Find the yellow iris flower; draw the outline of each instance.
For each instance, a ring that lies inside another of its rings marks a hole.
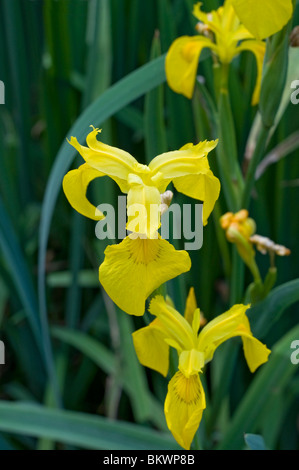
[[[151,300],[149,312],[156,317],[153,322],[133,333],[133,341],[139,361],[145,366],[157,371],[166,377],[169,367],[169,346],[177,349],[179,360],[178,370],[169,382],[164,408],[167,425],[177,442],[185,449],[190,449],[191,444],[202,417],[202,413],[206,406],[205,394],[199,375],[203,371],[204,365],[212,360],[216,348],[228,339],[238,336],[242,338],[244,354],[250,371],[254,372],[259,366],[267,361],[270,353],[269,349],[252,335],[246,312],[250,305],[235,305],[228,311],[212,320],[198,332],[201,324],[199,308],[196,308],[191,316],[188,308],[183,316],[161,296],[157,296]]]
[[[231,0],[235,10],[242,23],[256,38],[263,39],[268,37],[281,30],[287,23],[290,19],[293,13],[293,7],[292,0]]]
[[[203,221],[205,225],[220,192],[220,183],[210,170],[207,155],[217,145],[217,141],[201,142],[197,145],[187,144],[182,149],[162,154],[154,158],[148,166],[140,164],[133,156],[126,152],[98,141],[97,135],[100,131],[94,128],[86,137],[87,147],[81,145],[74,136],[70,141],[86,162],[78,168],[68,172],[63,181],[63,189],[72,207],[85,216],[99,221],[105,217],[88,201],[86,194],[89,183],[97,177],[108,176],[116,182],[123,193],[127,194],[127,213],[128,217],[127,228],[132,234],[126,237],[120,244],[106,247],[105,259],[99,269],[99,280],[110,297],[121,309],[130,314],[143,315],[145,308],[145,302],[148,296],[163,283],[189,270],[192,265],[187,251],[176,251],[172,245],[161,238],[158,232],[161,214],[161,196],[171,181],[179,192],[203,202]],[[143,208],[143,217],[137,217],[138,222],[136,225],[135,208]]]
[[[259,99],[261,83],[263,62],[266,47],[264,42],[256,39],[241,23],[232,5],[231,0],[226,0],[223,7],[209,13],[202,12],[201,7],[201,3],[194,4],[193,14],[200,22],[197,27],[198,31],[204,34],[197,36],[183,36],[175,40],[168,51],[165,64],[167,81],[170,87],[176,92],[184,95],[188,98],[192,97],[194,89],[199,59],[201,53],[204,48],[209,48],[218,58],[222,64],[230,64],[234,58],[242,52],[247,50],[252,52],[255,56],[257,64],[257,78],[252,100],[253,105],[257,104]]]

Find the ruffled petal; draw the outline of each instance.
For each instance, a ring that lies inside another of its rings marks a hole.
[[[232,4],[243,25],[258,39],[263,39],[272,35],[280,30],[285,26],[292,16],[293,10],[292,0],[236,0],[232,0]]]
[[[193,375],[187,379],[181,372],[177,372],[170,381],[168,387],[168,391],[165,402],[164,408],[166,420],[169,429],[178,443],[185,449],[189,450],[193,439],[201,420],[203,411],[206,407],[205,394],[198,374]]]
[[[100,281],[107,293],[111,298],[121,309],[130,314],[139,316],[144,314],[145,309],[145,301],[150,294],[161,285],[167,281],[191,269],[191,259],[186,251],[177,251],[170,243],[163,239],[143,239],[139,238],[133,239],[126,237],[120,244],[116,245],[108,246],[105,251],[105,259],[99,269],[99,277]]]
[[[71,137],[70,143],[81,155],[89,166],[114,179],[120,187],[123,192],[127,192],[129,188],[128,189],[127,179],[129,174],[134,172],[137,166],[139,165],[136,159],[128,153],[122,150],[105,144],[97,140],[97,134],[102,132],[98,129],[93,128],[92,132],[89,133],[86,139],[88,147],[82,146],[75,137]]]
[[[180,150],[168,152],[157,156],[150,162],[149,167],[154,177],[155,175],[159,176],[159,189],[161,193],[163,193],[170,181],[176,178],[192,174],[198,174],[203,171],[209,170],[209,164],[207,158],[208,153],[212,151],[218,144],[218,140],[214,141],[204,141],[194,145],[191,143],[185,145]]]
[[[180,192],[188,196],[199,200],[203,202],[203,224],[206,225],[209,217],[214,207],[216,202],[219,197],[220,191],[220,182],[218,178],[214,176],[211,170],[203,170],[197,174],[188,175],[181,177],[173,179],[173,183],[176,189]]]
[[[190,99],[192,98],[200,54],[204,48],[216,49],[214,43],[208,38],[201,36],[189,37],[191,36],[182,36],[174,41],[167,53],[165,65],[167,82],[170,88],[177,93],[183,94],[185,96]]]
[[[63,179],[63,190],[71,206],[81,214],[94,220],[100,220],[105,217],[97,208],[88,201],[86,194],[89,183],[96,178],[97,178],[105,175],[87,164],[83,164],[77,169],[68,172]]]
[[[165,341],[165,332],[163,331],[163,327],[160,323],[159,319],[155,319],[151,324],[134,332],[132,336],[135,349],[139,362],[144,366],[155,370],[160,373],[165,377],[167,375],[169,367],[169,346]]]
[[[245,312],[251,305],[240,305],[242,304],[234,306],[228,311],[209,322],[201,331],[198,338],[198,349],[204,353],[206,363],[212,360],[216,348],[225,341],[233,337],[241,336],[246,360],[250,369],[252,372],[262,364],[266,362],[271,351],[263,344],[252,335],[249,322]]]

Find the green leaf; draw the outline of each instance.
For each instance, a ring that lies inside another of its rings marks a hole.
[[[52,327],[51,330],[52,336],[76,348],[93,361],[100,369],[104,371],[108,374],[112,374],[114,371],[116,366],[116,362],[113,354],[104,346],[96,340],[92,338],[86,334],[78,331],[65,328],[61,327]]]
[[[159,155],[167,151],[167,141],[164,114],[164,92],[163,85],[161,85],[147,94],[145,100],[145,139],[147,163],[148,163],[157,155]],[[159,34],[156,33],[153,42],[151,52],[151,60],[161,55],[161,47]]]
[[[52,288],[59,287],[68,287],[72,284],[73,280],[73,273],[70,271],[60,271],[58,272],[50,273],[47,277],[47,285]],[[98,274],[92,270],[80,270],[78,274],[77,280],[77,284],[81,287],[93,288],[99,286]]]
[[[259,435],[253,434],[245,434],[244,437],[245,441],[248,446],[250,450],[267,450],[263,437]]]
[[[42,341],[40,335],[40,325],[39,321],[36,294],[31,279],[31,274],[27,265],[18,240],[15,234],[15,232],[1,199],[0,200],[0,248],[6,264],[12,278],[20,300],[24,307],[30,325],[37,344],[42,354],[43,354],[43,350]]]
[[[255,336],[259,338],[264,338],[269,330],[275,322],[277,322],[284,311],[293,304],[299,301],[299,279],[295,279],[276,288],[269,294],[267,298],[250,309],[248,315],[250,322],[251,328]]]
[[[122,343],[124,356],[124,370],[118,377],[119,384],[122,386],[130,398],[137,418],[141,421],[150,420],[161,429],[165,429],[165,420],[161,404],[151,395],[147,388],[143,369],[137,360],[135,352],[132,344],[130,318],[124,316],[124,312],[120,312],[119,320],[122,337]],[[61,327],[52,327],[51,332],[54,337],[74,347],[91,360],[102,370],[108,375],[114,375],[117,370],[117,360],[112,352],[95,339],[84,333],[77,331]]]
[[[5,401],[0,401],[0,430],[6,432],[26,435],[41,438],[45,438],[86,449],[125,450],[147,450],[178,449],[180,448],[175,442],[171,435],[167,435],[141,426],[119,421],[115,422],[102,417],[78,412],[50,409],[40,406],[22,402],[12,403]]]
[[[269,399],[271,398],[273,393],[280,393],[289,382],[292,376],[298,369],[292,363],[290,359],[291,350],[290,345],[295,338],[299,337],[299,326],[296,326],[290,331],[280,340],[276,344],[273,348],[267,363],[261,366],[232,418],[228,427],[222,440],[217,448],[224,449],[241,449],[243,445],[243,439],[244,433],[249,433],[257,431],[260,416]]]

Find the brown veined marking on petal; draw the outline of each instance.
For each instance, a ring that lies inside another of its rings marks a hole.
[[[198,374],[195,374],[187,378],[180,372],[178,372],[175,377],[173,384],[173,389],[176,396],[180,401],[182,401],[188,405],[194,405],[200,400],[201,396],[201,391]]]
[[[160,257],[160,244],[158,239],[147,239],[137,238],[135,239],[131,239],[130,248],[130,256],[136,264],[142,264],[147,265],[154,261],[157,261]]]

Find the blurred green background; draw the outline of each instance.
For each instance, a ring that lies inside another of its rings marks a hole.
[[[211,56],[204,54],[199,66],[202,85],[197,88],[192,101],[173,93],[165,83],[164,56],[173,40],[180,35],[193,35],[196,21],[192,14],[193,0],[34,0],[0,0],[0,79],[5,83],[5,104],[0,106],[0,338],[5,344],[5,365],[0,365],[0,449],[67,449],[72,448],[121,449],[174,449],[178,447],[166,428],[163,407],[168,381],[138,365],[130,334],[149,318],[133,318],[119,311],[103,292],[98,281],[98,267],[104,258],[103,251],[108,242],[95,239],[95,222],[86,220],[70,207],[62,191],[62,178],[69,168],[78,166],[82,160],[65,140],[74,134],[83,145],[90,125],[102,128],[101,140],[133,154],[140,163],[147,163],[157,154],[179,148],[185,144],[215,137],[204,90],[213,98],[213,73]],[[228,365],[220,351],[205,375],[209,404],[197,436],[202,448],[226,447],[246,448],[243,432],[262,434],[268,449],[298,449],[299,391],[298,366],[290,364],[290,341],[299,339],[288,334],[298,323],[299,284],[291,284],[292,294],[284,293],[289,303],[275,316],[278,303],[274,295],[268,314],[276,310],[261,338],[270,347],[283,338],[277,350],[277,362],[252,377],[246,368],[242,355],[233,355]],[[256,183],[250,206],[250,216],[256,220],[258,233],[290,248],[291,257],[277,259],[278,275],[277,286],[294,281],[299,275],[298,233],[299,167],[299,107],[290,103],[290,88],[286,88],[283,111],[268,144],[266,157],[271,151],[279,155],[279,161],[267,167]],[[168,283],[167,290],[182,314],[188,289],[194,285],[198,304],[208,320],[229,309],[232,249],[219,228],[218,217],[229,209],[222,194],[204,232],[203,248],[189,253],[193,264],[190,272]],[[254,57],[244,52],[230,67],[230,95],[241,165],[257,109],[250,106],[256,73]],[[110,179],[103,178],[91,184],[90,197],[95,203],[117,202],[118,188]],[[291,77],[299,79],[299,48],[293,49]],[[257,261],[264,277],[269,265],[269,258],[258,253]],[[218,0],[203,0],[203,8],[208,11],[219,6]],[[219,176],[216,159],[212,152],[210,160],[214,173]],[[175,194],[174,202],[184,202],[187,198]],[[231,372],[223,383],[223,371],[227,366]],[[246,269],[244,287],[252,281]],[[298,7],[294,17],[294,26],[299,20]],[[240,342],[231,340],[237,351]]]

